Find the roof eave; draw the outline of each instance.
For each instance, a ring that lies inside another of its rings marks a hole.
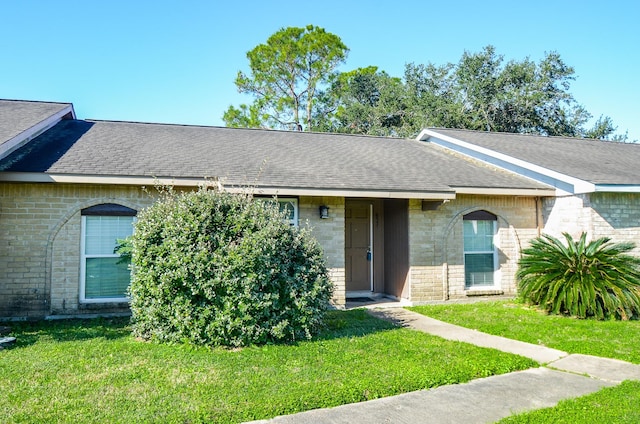
[[[546,197],[558,195],[558,191],[554,188],[550,187],[550,188],[500,188],[474,187],[451,187],[455,189],[456,194],[490,195],[493,196],[511,196],[534,197]]]
[[[621,193],[640,193],[640,185],[632,184],[596,184],[594,192],[600,192]]]
[[[365,197],[378,198],[448,200],[455,199],[456,194],[454,190],[427,190],[423,191],[381,190],[375,190],[360,188],[319,188],[297,187],[267,186],[256,185],[252,186],[245,186],[226,184],[221,180],[215,177],[202,178],[135,176],[118,176],[61,174],[30,172],[0,172],[0,182],[41,183],[97,184],[104,185],[155,186],[197,187],[209,184],[217,184],[226,191],[233,192],[242,192],[251,191],[255,194],[266,195],[295,196]]]

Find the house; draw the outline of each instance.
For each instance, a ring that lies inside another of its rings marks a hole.
[[[16,319],[128,311],[126,292],[129,275],[113,252],[116,239],[130,235],[136,212],[154,202],[154,185],[159,183],[189,190],[208,180],[231,192],[250,190],[257,196],[275,197],[288,210],[292,225],[309,226],[322,247],[335,288],[334,304],[342,308],[348,297],[381,294],[413,304],[462,299],[474,296],[516,295],[514,276],[521,250],[538,234],[588,231],[592,237],[607,235],[618,241],[640,241],[640,177],[635,176],[635,164],[640,163],[640,146],[588,140],[427,128],[414,140],[364,136],[76,119],[72,104],[0,100],[0,318]]]

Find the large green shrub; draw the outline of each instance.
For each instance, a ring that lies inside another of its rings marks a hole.
[[[250,195],[235,195],[202,189],[196,192],[165,193],[159,201],[139,214],[131,241],[133,274],[130,289],[133,333],[145,339],[211,345],[239,346],[308,338],[316,329],[329,305],[332,289],[320,248],[307,230],[300,230],[285,223],[274,202],[252,200]]]
[[[601,238],[587,243],[585,232],[576,242],[568,233],[563,233],[566,240],[566,245],[558,239],[547,235],[534,239],[530,247],[524,250],[516,276],[519,282],[520,295],[525,301],[538,305],[549,313],[570,315],[581,318],[592,317],[603,319],[611,317],[622,319],[637,318],[640,314],[640,258],[626,254],[635,247],[632,243],[624,243],[612,244],[609,238]]]

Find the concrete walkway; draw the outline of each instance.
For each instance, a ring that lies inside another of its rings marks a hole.
[[[294,414],[256,422],[278,424],[333,423],[358,424],[397,423],[406,424],[429,423],[492,423],[505,417],[524,411],[554,406],[561,400],[583,396],[609,386],[614,386],[625,380],[640,380],[640,366],[622,361],[585,355],[572,354],[541,346],[490,335],[443,322],[400,308],[369,310],[372,315],[451,340],[461,341],[484,347],[493,348],[527,357],[544,364],[542,367],[474,380],[469,383],[445,386],[375,400]]]

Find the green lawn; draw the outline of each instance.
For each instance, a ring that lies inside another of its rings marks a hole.
[[[589,319],[579,319],[550,315],[535,309],[526,307],[516,302],[503,301],[501,302],[480,302],[468,304],[431,305],[409,308],[414,311],[444,321],[485,332],[531,343],[547,346],[571,353],[585,354],[618,359],[634,363],[640,364],[640,321],[600,321]]]
[[[483,302],[468,304],[455,304],[414,307],[409,309],[437,319],[497,335],[555,348],[571,353],[579,353],[619,359],[640,364],[640,321],[608,321],[582,320],[558,316],[551,316],[515,302]],[[560,402],[557,406],[529,412],[504,419],[499,423],[556,424],[574,424],[635,423],[640,421],[640,381],[627,381],[618,386],[607,388],[587,396]]]
[[[504,424],[617,424],[640,423],[640,381],[625,381],[620,386],[607,388],[583,397],[561,401],[556,407],[542,409],[509,417],[498,422]]]
[[[354,402],[447,384],[463,382],[476,378],[538,366],[535,362],[517,356],[433,337],[419,332],[395,327],[360,310],[330,313],[325,331],[314,340],[293,345],[274,345],[233,350],[200,348],[182,345],[163,345],[140,342],[130,336],[127,319],[46,322],[11,324],[18,341],[15,347],[0,352],[0,422],[237,422]]]

